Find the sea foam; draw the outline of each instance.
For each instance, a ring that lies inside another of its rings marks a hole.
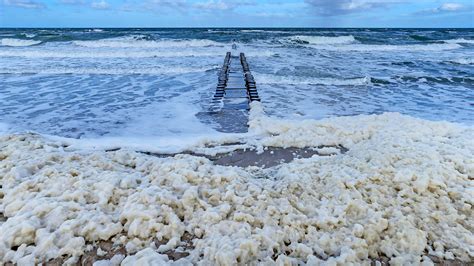
[[[474,167],[474,145],[470,138],[474,129],[450,123],[426,121],[394,113],[302,121],[280,120],[266,116],[260,103],[252,103],[249,126],[254,136],[248,136],[247,141],[256,147],[317,147],[321,145],[344,146],[348,152],[327,156],[315,156],[266,169],[217,166],[206,158],[184,154],[160,157],[125,150],[106,152],[102,150],[88,151],[75,149],[60,141],[51,141],[35,134],[0,136],[0,170],[3,188],[0,209],[6,219],[0,223],[0,251],[2,261],[28,265],[65,256],[72,265],[95,243],[110,239],[129,254],[122,263],[132,265],[142,262],[171,263],[165,253],[183,249],[181,241],[186,235],[191,237],[193,246],[179,264],[231,265],[261,262],[288,264],[369,264],[380,256],[390,258],[390,263],[405,265],[432,261],[425,254],[470,262],[474,253],[472,245],[473,233],[469,226],[474,222],[471,214]],[[157,238],[163,240],[163,245],[155,246]]]

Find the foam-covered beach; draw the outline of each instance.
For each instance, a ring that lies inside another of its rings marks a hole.
[[[194,147],[195,151],[210,153],[221,146],[237,146],[263,150],[269,147],[319,148],[319,152],[328,156],[317,155],[268,168],[220,166],[203,157],[186,154],[158,157],[125,149],[110,151],[72,148],[67,140],[56,140],[33,134],[3,135],[0,140],[0,165],[1,185],[0,256],[4,262],[26,265],[54,260],[73,264],[93,251],[97,265],[174,264],[218,264],[223,265],[246,264],[368,264],[385,258],[392,264],[431,264],[435,258],[471,263],[474,253],[473,218],[472,209],[474,201],[474,128],[446,122],[434,122],[393,113],[301,121],[280,120],[266,116],[260,103],[253,103],[249,122],[251,136],[234,140],[240,144],[202,143]],[[108,242],[108,251],[99,247]],[[345,153],[334,147],[345,147]]]

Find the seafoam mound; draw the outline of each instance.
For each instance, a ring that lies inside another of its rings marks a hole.
[[[300,121],[276,120],[265,115],[260,104],[254,103],[250,115],[250,129],[253,136],[247,138],[247,145],[285,147],[310,147],[340,145],[348,149],[347,153],[326,157],[313,157],[266,169],[216,166],[206,158],[188,155],[160,158],[125,150],[112,152],[75,150],[37,135],[8,135],[0,138],[0,171],[2,189],[0,200],[0,259],[4,262],[31,264],[64,256],[72,264],[98,241],[109,241],[126,249],[128,256],[122,261],[125,266],[140,263],[163,263],[232,265],[237,263],[326,264],[368,263],[382,256],[389,257],[393,264],[430,263],[429,255],[469,262],[474,258],[473,214],[474,160],[473,128],[444,122],[432,122],[392,113],[388,114]],[[184,235],[192,239],[192,249],[187,250],[187,256],[174,263],[166,253],[183,250]],[[124,258],[116,256],[113,264]]]

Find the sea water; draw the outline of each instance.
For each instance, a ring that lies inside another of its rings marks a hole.
[[[216,130],[206,121],[195,115],[206,111],[215,90],[218,73],[226,52],[231,50],[235,39],[239,51],[245,52],[266,112],[271,116],[294,120],[395,112],[430,120],[443,120],[470,125],[474,124],[474,29],[198,29],[0,29],[0,130],[14,132],[34,131],[43,134],[72,138],[95,138],[116,137],[185,139],[216,134]]]

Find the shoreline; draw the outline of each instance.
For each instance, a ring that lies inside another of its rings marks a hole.
[[[118,256],[102,265],[110,265],[145,262],[172,263],[169,259],[184,256],[177,264],[209,263],[225,265],[239,263],[367,263],[385,262],[389,258],[391,264],[435,263],[428,255],[442,258],[450,263],[472,262],[474,252],[469,244],[474,237],[471,225],[474,200],[471,190],[474,184],[474,145],[470,139],[474,129],[444,122],[432,122],[395,114],[349,117],[299,122],[278,120],[265,116],[257,104],[250,111],[250,130],[259,138],[249,137],[246,143],[223,140],[222,144],[210,142],[202,143],[188,154],[157,155],[125,150],[108,151],[75,149],[57,141],[37,135],[13,135],[0,137],[0,172],[3,193],[0,199],[0,229],[5,233],[0,239],[0,257],[3,262],[28,263],[64,258],[66,263],[77,263],[80,259],[91,260],[117,255],[125,249],[127,257]],[[97,254],[92,243],[104,245]],[[253,146],[255,150],[244,150]]]

